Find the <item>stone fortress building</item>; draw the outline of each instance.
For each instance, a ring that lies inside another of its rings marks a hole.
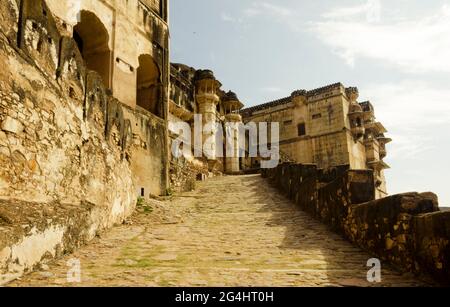
[[[196,71],[183,65],[169,64],[168,0],[4,0],[0,8],[0,141],[0,259],[1,283],[32,269],[45,255],[55,257],[76,248],[94,237],[98,232],[124,221],[134,210],[138,197],[146,198],[167,194],[174,190],[191,190],[195,182],[213,174],[239,172],[237,160],[212,155],[186,161],[170,157],[169,120],[191,120],[191,114],[201,113],[205,123],[242,120],[238,112],[242,106],[234,92],[225,93],[211,71]],[[39,241],[40,249],[33,248],[33,241]]]
[[[194,152],[180,159],[171,158],[171,179],[172,187],[176,190],[189,190],[193,185],[193,181],[204,178],[210,174],[236,174],[240,172],[239,158],[237,154],[233,157],[226,157],[225,139],[226,135],[225,123],[242,123],[242,118],[239,112],[243,105],[233,91],[224,92],[221,88],[221,84],[210,70],[197,70],[182,64],[171,64],[171,86],[169,106],[170,111],[169,120],[173,124],[180,121],[189,123],[192,137],[195,133],[202,133],[195,131],[194,122],[194,114],[202,115],[202,123],[205,127],[209,124],[218,124],[224,133],[216,133],[224,145],[221,154],[217,153],[217,143],[209,144],[210,154],[202,157],[195,157]],[[231,131],[234,135],[233,140],[235,141],[234,148],[238,148],[238,131]],[[170,131],[172,141],[179,136],[178,131]],[[211,135],[203,132],[202,141],[205,142]],[[190,141],[194,144],[194,140]]]
[[[37,56],[41,48],[41,55],[54,54],[52,59],[41,58],[56,69],[52,74],[61,79],[66,70],[74,71],[80,79],[84,70],[95,72],[96,78],[102,81],[105,93],[114,98],[119,103],[125,119],[129,120],[132,136],[130,154],[134,158],[129,160],[138,196],[163,195],[168,187],[167,145],[168,138],[167,133],[169,73],[169,51],[168,2],[163,0],[125,1],[51,1],[36,1],[21,1],[22,13],[20,17],[24,26],[22,48]],[[81,88],[73,85],[68,86],[68,94],[79,98],[91,78],[88,78],[86,84],[81,84]],[[96,95],[83,97],[86,103]],[[50,32],[44,26],[53,26]],[[83,64],[84,69],[78,69]]]
[[[247,122],[281,122],[281,149],[286,159],[306,164],[315,163],[320,170],[344,165],[353,170],[363,170],[370,180],[362,184],[376,187],[377,198],[387,195],[383,170],[389,167],[382,161],[386,154],[385,146],[390,140],[383,135],[387,131],[375,119],[373,107],[369,102],[359,103],[357,90],[337,84],[313,91],[297,91],[287,98],[241,111],[243,105],[234,92],[221,90],[221,84],[210,70],[198,70],[182,64],[171,64],[169,54],[169,2],[165,0],[3,0],[0,4],[0,285],[34,269],[40,262],[71,252],[92,239],[100,232],[124,221],[133,213],[138,199],[170,194],[174,191],[193,190],[196,181],[212,175],[237,174],[258,166],[259,159],[222,158],[213,140],[200,156],[175,158],[170,150],[180,131],[170,129],[171,123],[186,122],[195,135],[195,115],[202,115],[202,123],[206,125]],[[448,251],[447,233],[433,233],[431,244],[439,246],[439,257]],[[437,200],[427,195],[414,198],[425,202],[430,210],[437,210]],[[429,218],[425,226],[441,224],[449,217],[440,214]],[[213,131],[203,134],[204,140],[215,135]],[[239,143],[238,135],[232,135],[234,146]],[[277,172],[273,177],[288,178]]]
[[[369,169],[373,170],[376,187],[377,199],[387,196],[386,182],[384,172],[388,165],[382,161],[386,154],[386,144],[392,140],[385,137],[386,130],[382,124],[376,121],[373,105],[369,102],[358,102],[358,88],[346,88],[340,83],[309,91],[301,90],[293,92],[291,96],[242,110],[244,122],[278,122],[280,126],[280,148],[281,156],[295,162],[306,164],[315,164],[320,168],[326,169],[349,164],[350,169],[360,170]],[[251,168],[258,167],[260,162],[260,158],[249,158],[246,165]]]

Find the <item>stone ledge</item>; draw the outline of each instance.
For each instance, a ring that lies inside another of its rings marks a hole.
[[[17,201],[0,201],[0,285],[4,284],[32,271],[40,265],[50,260],[72,252],[94,238],[98,232],[110,226],[104,216],[113,215],[112,210],[85,202],[80,204],[40,203]],[[119,218],[113,223],[122,223],[123,219]]]

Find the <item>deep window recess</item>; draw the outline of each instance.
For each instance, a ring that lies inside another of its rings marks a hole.
[[[306,135],[306,127],[305,123],[299,123],[297,129],[298,127],[298,136],[302,136]]]

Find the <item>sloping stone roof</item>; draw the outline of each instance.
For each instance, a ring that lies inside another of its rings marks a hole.
[[[223,96],[222,101],[239,101],[238,97],[237,97],[236,93],[232,92],[233,91],[229,91]]]

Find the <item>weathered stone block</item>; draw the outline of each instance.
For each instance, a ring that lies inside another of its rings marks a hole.
[[[450,211],[443,212],[437,212],[416,216],[413,221],[412,229],[414,234],[415,246],[417,257],[416,261],[420,270],[429,271],[439,280],[450,283]]]
[[[349,208],[352,204],[356,204],[362,201],[369,201],[374,199],[375,195],[375,189],[373,181],[373,175],[371,171],[358,171],[350,170],[341,175],[335,180],[319,189],[318,215],[323,222],[329,225],[336,231],[342,232],[344,228],[344,224],[348,214]]]
[[[22,124],[22,123],[15,119],[8,116],[8,118],[7,116],[3,122],[2,120],[1,126],[0,126],[2,130],[8,132],[16,134],[23,132],[24,128],[24,127]]]

